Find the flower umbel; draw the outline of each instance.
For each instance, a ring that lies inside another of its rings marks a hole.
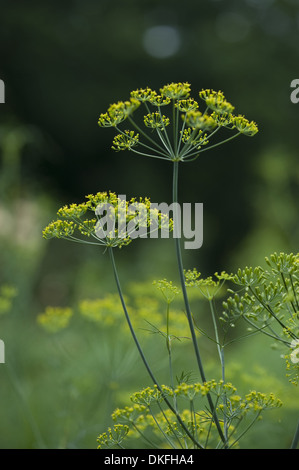
[[[225,99],[224,95],[221,91],[215,92],[217,91],[206,89],[208,90],[202,90],[199,94],[200,98],[203,99],[208,107],[209,108],[217,113],[222,114],[231,114],[234,110],[235,109],[233,105],[232,105]]]
[[[186,83],[173,83],[166,85],[160,90],[161,94],[161,95],[174,100],[178,100],[183,98],[187,98],[190,94],[191,88],[189,83],[185,82]]]
[[[183,82],[167,84],[160,89],[160,94],[148,87],[135,90],[131,92],[130,100],[110,105],[106,113],[101,114],[98,122],[101,127],[113,127],[120,133],[114,138],[112,148],[117,151],[128,150],[141,155],[167,160],[188,162],[197,158],[200,153],[223,143],[241,134],[252,136],[258,132],[258,128],[255,122],[249,121],[242,115],[233,115],[234,106],[227,101],[222,91],[216,91],[208,89],[202,90],[199,94],[200,99],[205,102],[206,108],[199,111],[199,103],[190,96],[191,90],[190,83]],[[213,143],[212,140],[220,128],[224,128],[230,131],[237,131],[227,139]],[[143,108],[146,112],[141,115],[141,123],[132,116],[138,108]],[[120,124],[127,118],[133,129],[121,131]]]
[[[115,127],[123,121],[139,107],[140,103],[136,98],[130,98],[130,100],[124,102],[120,102],[113,104],[108,108],[107,112],[100,115],[98,122],[99,126],[104,127]]]
[[[167,229],[171,231],[173,227],[173,222],[167,215],[151,207],[151,201],[147,198],[132,198],[128,201],[112,192],[100,192],[94,195],[87,195],[84,203],[65,206],[58,210],[59,219],[50,223],[43,231],[43,237],[47,239],[54,238],[62,238],[77,242],[114,247],[116,246],[121,247],[130,243],[134,238],[141,237],[145,238],[154,231]],[[82,238],[82,235],[88,238]]]
[[[114,137],[112,148],[113,149],[117,151],[130,150],[132,149],[132,147],[137,145],[139,140],[139,134],[135,134],[135,132],[133,131],[125,130],[124,133],[119,134]]]
[[[116,409],[111,416],[117,427],[126,426],[126,430],[121,428],[121,436],[127,438],[126,448],[130,448],[130,438],[144,438],[148,446],[153,442],[152,447],[156,447],[157,438],[160,440],[160,445],[175,448],[194,448],[190,439],[190,435],[196,436],[202,449],[209,449],[213,443],[216,448],[221,448],[217,442],[217,431],[211,415],[204,409],[202,401],[210,391],[219,401],[218,411],[227,423],[229,431],[228,440],[228,447],[234,447],[238,441],[235,434],[242,420],[251,426],[264,410],[276,408],[282,405],[281,401],[271,393],[267,394],[255,391],[251,391],[243,397],[237,394],[236,388],[230,383],[217,382],[212,380],[205,383],[198,383],[190,384],[182,383],[173,390],[169,386],[162,385],[162,393],[155,388],[147,387],[139,392],[135,392],[131,397],[132,405]],[[177,417],[168,410],[163,408],[163,401],[162,396],[175,397],[180,407],[181,422],[178,422]],[[118,443],[111,436],[111,429],[109,428],[107,433],[101,434],[98,439],[101,449],[104,445],[110,447]],[[220,398],[225,395],[226,399],[224,404]],[[189,431],[189,436],[185,431]]]
[[[37,322],[45,329],[53,333],[61,330],[67,327],[71,318],[73,314],[72,309],[67,307],[65,308],[48,306],[43,313],[39,314],[37,318]]]

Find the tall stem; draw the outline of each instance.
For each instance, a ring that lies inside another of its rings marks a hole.
[[[204,448],[200,443],[196,441],[185,425],[177,411],[174,408],[166,397],[161,387],[155,377],[147,361],[140,344],[136,335],[127,310],[120,283],[117,271],[113,252],[113,248],[109,245],[108,249],[111,262],[116,283],[118,292],[122,305],[123,309],[129,328],[134,340],[136,346],[143,362],[154,384],[155,384],[162,395],[164,400],[168,407],[175,415],[178,421],[185,431],[188,436],[192,441],[198,448]]]
[[[186,311],[188,321],[197,362],[199,369],[201,378],[203,382],[206,382],[206,379],[198,347],[196,335],[195,331],[190,307],[186,288],[185,281],[182,258],[180,241],[179,234],[175,234],[175,244],[178,267],[181,285]],[[178,222],[178,213],[177,209],[178,197],[178,168],[179,162],[174,160],[173,175],[173,191],[174,223]]]
[[[195,331],[188,297],[185,282],[184,272],[182,258],[180,240],[178,234],[175,234],[175,243],[177,260],[180,280],[186,311],[188,321],[194,349],[197,362],[202,382],[206,382],[206,378],[199,350]],[[174,160],[173,165],[173,193],[174,221],[178,220],[178,210],[177,206],[178,200],[178,168],[179,162]],[[223,442],[226,443],[226,441],[221,428],[212,399],[210,394],[207,394],[207,398],[209,403],[210,409],[214,419],[220,437]]]
[[[214,306],[213,301],[213,299],[209,299],[210,308],[211,310],[212,318],[215,334],[215,338],[217,346],[218,353],[221,365],[222,377],[222,378],[224,385],[226,381],[225,378],[225,368],[224,351],[224,347],[220,343],[216,318]],[[226,415],[226,413],[225,413],[223,422],[224,426],[224,433],[226,441],[227,443],[228,441],[228,425]],[[224,392],[223,399],[223,403],[225,407],[226,410],[227,407],[227,401],[226,392]]]
[[[119,295],[122,305],[124,312],[129,328],[134,340],[136,346],[144,364],[153,382],[157,385],[159,385],[158,384],[145,357],[143,351],[137,338],[128,313],[122,292],[122,291],[117,271],[112,247],[108,247],[111,263],[112,263],[113,271],[117,287]]]

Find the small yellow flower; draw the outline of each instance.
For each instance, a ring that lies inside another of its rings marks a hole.
[[[185,99],[179,100],[175,103],[175,107],[177,107],[180,111],[185,112],[185,113],[190,111],[195,110],[199,107],[198,103],[192,98],[188,98],[190,99]]]
[[[125,130],[123,134],[119,134],[114,137],[113,142],[112,149],[117,150],[115,151],[131,150],[132,148],[133,147],[137,145],[139,140],[139,134],[135,134],[135,132],[133,131]]]
[[[164,86],[160,91],[162,96],[164,96],[168,98],[177,100],[179,99],[186,98],[189,96],[191,88],[189,83],[185,82],[186,83],[172,83]]]
[[[156,97],[157,95],[157,93],[148,87],[144,88],[142,88],[135,90],[131,92],[131,97],[138,100],[142,102],[150,101]]]
[[[193,129],[199,129],[203,131],[209,131],[213,130],[216,126],[217,124],[215,120],[212,116],[207,115],[203,114],[199,111],[189,111],[185,116],[187,125]]]
[[[98,119],[98,123],[100,127],[116,127],[138,108],[140,105],[140,101],[134,97],[127,101],[123,102],[123,101],[110,105],[106,113],[102,113]]]
[[[144,122],[147,127],[154,129],[159,129],[163,131],[167,125],[168,126],[170,122],[169,118],[163,115],[162,115],[158,112],[153,112],[144,116]]]
[[[47,239],[54,238],[67,238],[73,235],[76,226],[77,225],[73,223],[75,222],[63,220],[58,220],[51,222],[43,231],[43,238]]]
[[[200,98],[202,98],[206,103],[209,108],[218,113],[223,114],[229,114],[233,112],[234,108],[230,103],[226,101],[224,95],[221,91],[215,92],[217,91],[206,89],[208,90],[202,90],[199,94]]]

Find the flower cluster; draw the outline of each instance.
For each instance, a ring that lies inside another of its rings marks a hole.
[[[151,207],[151,201],[147,198],[132,198],[128,201],[111,192],[100,192],[94,195],[90,195],[86,196],[87,201],[80,204],[73,204],[60,208],[57,213],[60,218],[50,223],[43,231],[43,237],[47,239],[54,238],[62,238],[77,242],[115,247],[116,246],[121,247],[130,243],[133,238],[137,238],[138,236],[145,237],[149,234],[160,229],[171,231],[173,228],[173,221],[169,218],[167,214],[163,214],[157,209]],[[82,239],[82,235],[88,238],[86,240]]]
[[[165,396],[170,397],[174,396],[174,392],[170,387],[163,385],[161,387],[161,392],[155,384],[153,388],[148,387],[140,391],[134,393],[131,397],[131,401],[136,404],[144,406],[149,406],[153,403],[158,403],[162,402]]]
[[[225,98],[223,92],[220,91],[216,92],[216,91],[207,89],[208,90],[203,90],[199,93],[199,97],[204,100],[207,106],[216,113],[223,114],[231,114],[234,110],[235,109]]]
[[[10,285],[2,285],[0,288],[0,315],[3,314],[7,313],[11,310],[12,306],[13,299],[17,296],[17,292],[16,288]]]
[[[174,285],[172,281],[168,281],[167,279],[162,279],[164,280],[154,281],[153,283],[156,287],[162,294],[166,301],[166,302],[170,304],[175,298],[176,296],[180,294],[180,291],[176,285]]]
[[[217,278],[217,274],[215,274],[215,277],[210,276],[206,278],[201,278],[201,273],[196,270],[196,268],[187,270],[184,274],[185,276],[185,283],[187,287],[191,288],[195,288],[200,295],[208,300],[212,300],[213,298],[218,297],[223,294],[222,285],[223,287],[223,282],[221,279]]]
[[[153,446],[157,445],[157,437],[165,445],[176,448],[178,442],[181,448],[192,448],[194,444],[190,438],[191,434],[198,443],[200,448],[211,448],[211,443],[217,441],[217,434],[212,415],[200,406],[201,401],[210,391],[216,398],[218,403],[217,410],[223,417],[227,424],[229,433],[227,445],[235,446],[239,439],[235,435],[241,421],[247,419],[251,419],[252,424],[263,410],[280,407],[283,403],[271,393],[267,394],[255,391],[251,391],[243,397],[237,394],[237,389],[230,383],[212,380],[207,382],[190,384],[182,383],[173,389],[163,385],[160,392],[157,386],[147,387],[139,392],[135,392],[131,397],[132,405],[116,409],[112,415],[112,419],[116,422],[116,426],[126,426],[125,430],[121,429],[123,438],[133,439],[142,437],[146,439],[147,444],[153,441]],[[101,434],[98,439],[99,448],[112,447],[119,442],[113,438],[108,438],[111,434],[111,428],[107,433]],[[169,399],[175,397],[181,420],[180,422],[174,412],[169,409],[164,410],[162,407],[165,396]],[[187,400],[190,406],[185,408],[182,403]],[[199,401],[196,408],[194,406],[195,400]]]
[[[213,131],[217,124],[216,120],[210,115],[204,114],[199,111],[195,111],[193,110],[186,113],[185,120],[188,127],[189,132],[193,134],[195,130],[198,130],[203,132],[207,131],[209,132]]]
[[[162,281],[138,283],[133,283],[128,286],[128,291],[124,298],[126,305],[130,312],[131,321],[135,329],[139,331],[143,336],[143,342],[151,338],[153,333],[165,337],[168,332],[172,339],[178,340],[177,344],[182,347],[187,343],[182,339],[189,340],[190,333],[187,319],[182,307],[182,301],[179,289],[170,281],[162,280]],[[97,326],[105,335],[117,328],[123,336],[130,334],[118,294],[110,293],[104,295],[93,299],[85,298],[77,302],[73,307],[73,311],[77,313],[85,320]],[[55,332],[68,325],[66,317],[69,309],[65,309],[54,307],[47,307],[46,311],[38,316],[38,323],[43,327],[49,331]],[[165,312],[165,302],[172,303],[168,321]],[[153,288],[153,283],[157,290]]]
[[[111,428],[110,426],[107,431],[107,432],[102,433],[98,438],[98,448],[102,448],[121,447],[121,444],[123,440],[127,437],[129,430],[129,426],[120,424],[117,424]]]
[[[182,339],[188,339],[190,334],[187,318],[181,307],[181,301],[180,292],[177,287],[169,281],[163,280],[152,283],[150,282],[133,284],[128,287],[128,294],[124,297],[126,304],[130,311],[131,321],[135,329],[145,333],[144,340],[150,335],[147,333],[157,334],[165,338],[168,332],[172,339],[178,340],[179,345],[185,344]],[[100,298],[81,300],[78,305],[78,311],[83,318],[96,324],[103,330],[114,329],[116,326],[124,335],[129,333],[119,297],[109,293]],[[173,304],[169,314],[169,319],[165,314],[165,302],[172,303],[177,299],[177,303]],[[162,293],[162,296],[156,294],[152,284]]]
[[[162,132],[170,123],[170,122],[169,118],[163,115],[162,115],[158,112],[153,112],[144,116],[144,124],[148,127],[154,129],[160,129]]]
[[[218,278],[237,286],[237,291],[229,289],[229,296],[223,303],[222,319],[227,325],[234,326],[241,320],[245,320],[248,326],[249,331],[257,330],[272,338],[276,343],[288,348],[288,352],[285,356],[288,370],[294,373],[291,380],[295,384],[299,379],[299,320],[298,316],[299,306],[299,274],[298,255],[281,253],[274,253],[269,257],[264,258],[269,268],[264,269],[260,266],[239,269],[236,274],[230,274],[224,273],[216,274]]]
[[[120,133],[114,138],[112,148],[117,151],[130,150],[138,154],[174,161],[191,161],[198,157],[199,153],[222,143],[228,139],[212,144],[211,140],[220,128],[237,131],[229,138],[233,138],[240,134],[252,136],[258,132],[258,127],[254,121],[249,121],[242,115],[233,114],[235,107],[227,101],[222,91],[216,91],[208,89],[199,92],[199,98],[205,102],[206,108],[200,111],[198,102],[190,97],[191,87],[189,83],[170,83],[160,88],[160,94],[148,87],[135,90],[131,92],[130,100],[110,105],[106,113],[100,115],[98,123],[101,127],[113,127]],[[133,118],[134,113],[141,104],[144,108],[143,124],[152,131],[150,136],[143,127],[142,129]],[[118,125],[127,119],[134,130],[122,130]],[[168,133],[168,126],[173,132]]]
[[[123,134],[119,134],[114,137],[113,142],[112,149],[117,150],[115,151],[130,150],[138,144],[139,138],[139,133],[135,134],[135,132],[126,130]]]
[[[244,116],[241,115],[237,115],[239,116],[234,117],[231,122],[239,132],[245,135],[249,136],[253,136],[258,132],[258,128],[255,122],[251,121],[250,123]]]
[[[102,329],[106,327],[114,327],[117,325],[119,330],[124,329],[125,325],[125,320],[122,307],[119,298],[118,294],[108,294],[101,298],[93,299],[91,300],[87,299],[80,301],[78,306],[80,314],[85,318],[100,325]]]
[[[106,113],[102,113],[99,118],[98,122],[100,126],[105,127],[115,127],[127,118],[138,108],[140,104],[139,100],[135,99],[136,98],[131,98],[130,100],[113,104],[109,107]]]
[[[181,99],[179,100],[175,103],[175,107],[179,109],[178,110],[184,113],[185,113],[196,110],[199,106],[197,102],[192,98],[187,98],[189,99]]]

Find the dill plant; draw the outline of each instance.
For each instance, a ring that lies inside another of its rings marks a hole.
[[[281,406],[281,401],[273,395],[252,391],[244,397],[239,396],[235,387],[226,380],[224,354],[228,329],[237,321],[242,318],[259,332],[265,333],[288,348],[286,356],[288,368],[298,374],[299,352],[298,330],[299,290],[299,275],[286,276],[284,271],[279,271],[281,278],[280,282],[265,284],[266,274],[258,268],[241,271],[235,275],[223,273],[204,279],[196,269],[184,271],[180,241],[178,237],[174,237],[180,287],[173,286],[172,281],[160,280],[155,283],[165,302],[166,310],[166,323],[164,331],[147,320],[150,327],[164,337],[169,359],[170,385],[160,384],[139,342],[118,274],[114,253],[116,247],[121,247],[131,243],[130,233],[124,238],[118,231],[120,223],[119,199],[115,193],[103,192],[95,195],[89,195],[86,202],[63,207],[58,212],[59,218],[48,225],[43,232],[44,238],[62,238],[77,242],[103,246],[108,251],[121,306],[130,331],[143,363],[154,385],[131,395],[132,405],[115,411],[112,416],[115,425],[98,437],[99,448],[125,448],[141,436],[149,447],[165,446],[172,448],[234,448],[243,436],[260,417],[264,410]],[[198,102],[190,96],[191,88],[189,83],[171,83],[161,88],[159,93],[149,88],[133,90],[127,101],[120,101],[109,106],[105,113],[100,114],[98,125],[103,128],[110,127],[116,129],[111,148],[117,152],[128,151],[141,156],[169,161],[172,166],[172,203],[179,202],[178,187],[180,164],[195,162],[201,153],[226,143],[241,135],[252,137],[258,132],[257,124],[234,112],[234,106],[228,102],[222,92],[208,89],[200,91]],[[178,294],[182,294],[188,328],[198,368],[199,380],[191,382],[183,373],[175,379],[172,367],[172,341],[180,337],[171,333],[170,322],[173,301]],[[221,367],[221,380],[207,380],[198,344],[198,335],[206,333],[195,322],[191,311],[188,288],[196,288],[208,302],[216,335],[212,339],[218,351]],[[111,236],[98,237],[96,205],[108,201],[112,206],[116,221]],[[245,289],[244,297],[230,289],[232,295],[222,304],[223,338],[220,334],[215,301],[218,291],[225,289],[227,283],[238,285]],[[148,230],[159,229],[166,226],[171,230],[175,229],[172,220],[159,212],[157,226],[153,228],[148,218],[134,220],[134,227],[139,224]],[[293,313],[286,323],[280,316],[282,304],[287,305],[288,314]],[[271,325],[274,319],[281,328],[282,335],[274,331]],[[81,308],[89,315],[94,306],[81,304]],[[133,198],[133,203],[138,201],[150,206],[150,199]],[[292,444],[293,449],[298,445],[298,430]],[[270,300],[278,298],[275,308],[270,306]],[[297,258],[292,258],[292,267],[297,266]],[[174,204],[174,221],[178,205]],[[129,213],[127,223],[133,220]],[[277,258],[270,258],[277,265]],[[278,305],[280,312],[274,313]]]

